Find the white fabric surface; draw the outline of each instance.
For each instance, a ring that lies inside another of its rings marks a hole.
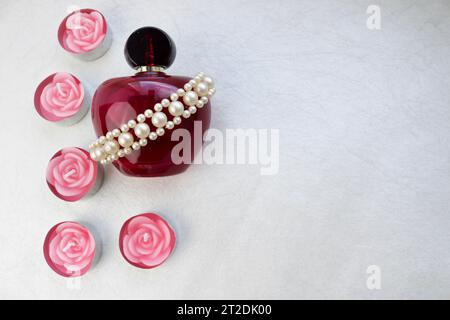
[[[34,1],[0,0],[0,107],[3,145],[0,160],[0,298],[194,298],[450,298],[450,221],[449,217],[450,169],[450,5],[449,1],[378,0],[382,14],[381,31],[368,31],[366,9],[373,1],[243,1],[239,0],[165,1]],[[62,147],[86,144],[95,136],[89,116],[75,126],[63,128],[44,122],[33,110],[34,89],[43,78],[56,71],[70,71],[87,84],[91,93],[105,79],[132,74],[123,57],[123,46],[128,35],[138,27],[152,24],[166,30],[177,43],[178,55],[168,73],[187,76],[203,70],[215,77],[218,91],[213,101],[213,128],[280,128],[280,169],[277,175],[261,177],[258,165],[194,166],[181,175],[166,178],[142,179],[125,177],[110,167],[103,187],[95,197],[76,203],[64,203],[53,196],[47,188],[44,173],[49,158]],[[42,243],[48,228],[63,220],[77,220],[91,226],[102,243],[100,262],[81,280],[80,289],[70,289],[68,282],[51,271],[43,260]],[[177,249],[164,266],[153,270],[139,270],[125,263],[118,249],[118,232],[123,222],[132,215],[151,211],[161,213],[173,224],[178,236]],[[96,8],[105,14],[115,37],[110,51],[98,61],[80,62],[62,51],[56,39],[57,27],[71,5]],[[381,267],[381,290],[368,290],[366,269],[370,265]]]

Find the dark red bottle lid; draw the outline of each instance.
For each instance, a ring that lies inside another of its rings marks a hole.
[[[165,69],[169,67],[174,61],[176,54],[176,48],[175,44],[168,34],[159,28],[153,27],[143,27],[133,32],[127,40],[124,51],[127,62],[132,68],[137,69],[141,67],[161,67]]]

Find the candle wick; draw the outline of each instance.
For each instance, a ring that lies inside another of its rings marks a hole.
[[[67,252],[71,247],[75,245],[73,242],[69,242],[63,249],[63,252]]]
[[[56,87],[60,95],[62,95],[64,98],[66,95],[62,90],[61,85],[62,84],[58,83],[57,82]]]
[[[73,169],[69,171],[62,176],[65,178],[65,179],[70,177],[71,176],[76,172],[75,169]]]

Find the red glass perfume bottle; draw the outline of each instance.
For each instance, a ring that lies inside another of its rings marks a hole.
[[[174,61],[176,53],[175,44],[166,32],[154,27],[145,27],[137,30],[129,36],[125,46],[125,56],[129,65],[138,71],[134,76],[109,79],[99,86],[93,98],[92,109],[92,119],[97,136],[102,136],[132,119],[136,119],[139,114],[143,114],[145,110],[151,108],[163,99],[168,99],[171,94],[189,82],[192,78],[180,76],[170,76],[164,72]],[[121,172],[127,175],[139,177],[153,177],[173,175],[185,171],[189,165],[188,163],[176,164],[172,161],[171,155],[173,147],[180,141],[171,141],[172,130],[168,132],[154,141],[148,141],[148,145],[114,161],[114,166]],[[194,122],[201,121],[202,135],[209,128],[211,115],[210,102],[208,101],[202,109],[185,119],[176,127],[188,130],[191,135],[191,163],[202,143],[194,143]],[[162,111],[169,115],[166,108]]]

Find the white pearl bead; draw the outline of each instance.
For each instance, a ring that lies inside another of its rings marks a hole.
[[[210,89],[214,87],[214,82],[212,78],[210,77],[206,77],[208,76],[204,77],[203,81],[208,84],[209,88]]]
[[[117,154],[120,158],[125,156],[125,153],[123,149],[122,149],[118,151]]]
[[[95,150],[93,150],[90,152],[90,156],[92,160],[96,161],[100,160],[97,158],[96,152],[95,154]]]
[[[168,121],[166,125],[166,128],[170,130],[174,128],[174,122],[172,121]]]
[[[112,161],[116,161],[118,159],[118,155],[117,154],[114,154],[110,155],[111,162]]]
[[[185,89],[186,93],[192,90],[192,86],[188,83],[187,82],[184,86],[184,91]]]
[[[112,140],[113,139],[113,135],[112,132],[107,132],[106,136],[105,134],[107,140]]]
[[[135,150],[139,150],[141,146],[140,146],[139,142],[134,142],[132,145],[132,149]]]
[[[99,162],[103,165],[104,165],[108,164],[107,160],[105,159],[103,159]]]
[[[137,117],[137,121],[140,123],[141,123],[145,122],[146,118],[147,117],[143,114],[139,114]]]
[[[106,158],[106,153],[103,147],[98,147],[94,149],[93,154],[93,158],[91,152],[91,156],[94,160],[98,161],[103,159]]]
[[[174,116],[173,121],[175,125],[179,125],[181,123],[182,119],[178,116],[176,117],[175,118]]]
[[[183,100],[188,106],[192,106],[196,104],[198,100],[197,92],[196,94],[194,91],[189,91],[191,92],[187,92],[183,98]]]
[[[176,92],[179,97],[180,97],[184,96],[185,92],[183,88],[182,90],[181,88],[176,91]]]
[[[150,128],[148,124],[144,123],[140,123],[135,127],[134,132],[137,137],[142,139],[147,137],[148,136],[150,132]]]
[[[128,121],[128,127],[130,128],[134,128],[136,125],[136,121],[135,120],[132,120]]]
[[[201,97],[200,101],[202,101],[205,106],[208,102],[210,100],[206,97]]]
[[[186,110],[184,111],[182,116],[185,118],[189,118],[191,114],[190,114],[189,110]]]
[[[170,100],[173,101],[177,101],[178,99],[178,95],[176,93],[172,93],[170,96]]]
[[[120,133],[121,135],[121,131],[119,129],[115,129],[112,131],[113,137],[117,137],[115,138],[119,137]]]
[[[168,109],[169,113],[174,116],[179,116],[183,113],[184,107],[182,103],[178,101],[176,101],[171,103]]]
[[[156,112],[153,116],[151,120],[153,125],[158,128],[163,127],[164,127],[167,122],[167,117],[164,113],[160,112]]]
[[[125,154],[128,155],[132,153],[132,149],[130,147],[126,147],[124,150]]]
[[[117,141],[113,140],[106,142],[104,148],[105,152],[109,154],[114,154],[118,151],[120,147]]]
[[[98,142],[99,140],[99,144],[103,145],[106,141],[106,137],[105,136],[101,136],[100,138],[99,136]]]
[[[128,132],[129,128],[127,124],[123,124],[121,127],[121,131],[125,133],[126,132]]]
[[[193,79],[189,81],[189,84],[193,87],[195,87],[197,84],[197,82]]]
[[[150,109],[146,109],[148,110],[145,110],[144,114],[147,118],[151,118],[153,114],[153,111]]]
[[[134,140],[134,139],[131,133],[125,132],[126,133],[122,133],[118,138],[118,141],[121,146],[125,148],[129,147],[133,144]]]
[[[215,88],[213,88],[209,90],[208,95],[210,97],[212,97],[215,93]]]
[[[208,93],[209,87],[207,83],[205,82],[201,82],[196,86],[195,91],[200,97],[206,96]]]
[[[157,113],[158,112],[162,111],[163,107],[164,106],[160,103],[158,103],[154,105],[154,109]]]
[[[163,136],[165,132],[166,131],[162,128],[157,128],[156,133],[158,136]]]
[[[156,140],[158,136],[157,136],[156,132],[151,132],[149,136],[150,140]]]
[[[168,107],[170,105],[170,101],[168,99],[164,99],[161,101],[161,105],[164,107]]]
[[[197,76],[194,77],[194,80],[198,83],[200,83],[202,81],[202,77],[201,77],[197,75]]]
[[[202,101],[201,100],[197,102],[196,107],[200,109],[203,108],[204,105]]]
[[[189,107],[188,112],[189,110],[190,114],[195,114],[197,110],[198,109],[194,106],[190,106],[192,107]]]
[[[148,142],[147,139],[140,139],[139,142],[140,146],[144,147],[145,146],[146,146]]]

